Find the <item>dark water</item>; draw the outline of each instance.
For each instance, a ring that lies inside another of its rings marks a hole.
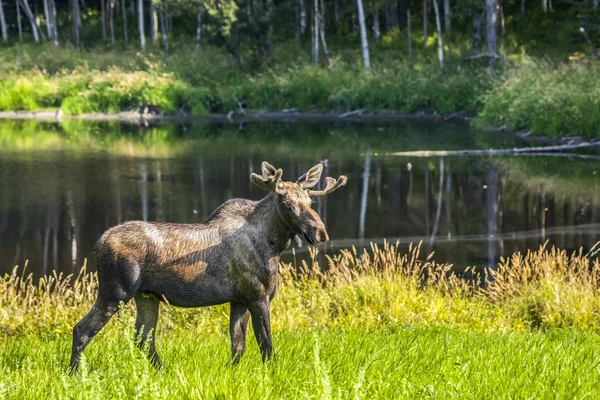
[[[284,178],[294,180],[314,164],[326,159],[325,173],[332,176],[348,175],[348,186],[314,204],[327,226],[332,241],[322,249],[330,253],[353,245],[366,247],[371,242],[400,241],[402,245],[423,240],[424,251],[435,251],[436,260],[453,263],[458,267],[495,265],[501,255],[537,248],[546,241],[568,249],[588,248],[600,239],[600,163],[598,159],[565,157],[439,157],[425,158],[388,156],[384,153],[409,150],[508,147],[527,145],[520,140],[497,134],[477,132],[466,127],[413,121],[400,123],[255,123],[243,126],[204,124],[184,127],[171,124],[152,128],[129,127],[117,124],[95,124],[73,123],[53,124],[0,122],[0,272],[7,272],[28,260],[28,270],[42,275],[61,270],[66,273],[78,272],[85,258],[94,270],[93,244],[105,229],[124,221],[136,219],[192,223],[202,221],[225,200],[234,197],[259,199],[265,194],[250,182],[249,173],[258,170],[263,159],[284,170]],[[297,255],[306,255],[306,246]]]

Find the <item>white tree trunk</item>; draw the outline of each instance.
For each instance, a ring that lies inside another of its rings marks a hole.
[[[424,43],[424,47],[427,47],[428,41],[428,21],[429,7],[428,0],[423,0],[423,27]]]
[[[0,0],[0,28],[2,36],[3,41],[6,42],[8,41],[8,36],[6,23],[2,0]]]
[[[324,53],[328,66],[331,67],[331,61],[326,41],[325,32],[325,24],[323,16],[321,14],[320,19],[319,28],[321,41],[323,48]],[[321,0],[321,10],[324,12],[325,7],[324,0]]]
[[[451,17],[450,0],[444,0],[444,28],[445,32],[450,33],[451,31]]]
[[[314,0],[314,8],[313,12],[314,14],[313,29],[312,31],[313,35],[312,58],[314,64],[318,64],[319,58],[319,11],[318,0]]]
[[[158,18],[155,6],[154,5],[151,0],[149,9],[150,17],[150,33],[152,45],[156,45],[158,28]]]
[[[20,7],[20,1],[18,0],[16,0],[16,4],[17,22],[19,35],[19,39],[22,43],[23,39],[23,35],[21,18]]]
[[[146,46],[145,34],[144,27],[144,19],[143,4],[143,0],[138,0],[138,26],[140,37],[140,43],[142,51],[144,51]]]
[[[373,25],[372,29],[373,29],[374,40],[379,43],[380,37],[380,26],[379,13],[379,9],[377,5],[375,3],[373,11]]]
[[[21,0],[21,5],[29,21],[32,28],[34,38],[35,42],[39,42],[40,40],[40,35],[42,35],[42,33],[37,24],[36,19],[29,5],[28,0]]]
[[[443,46],[442,33],[440,17],[438,2],[438,0],[433,0],[434,10],[435,14],[436,24],[438,40],[438,57],[441,69],[444,65],[444,51]]]
[[[412,52],[412,42],[411,23],[411,19],[410,12],[408,9],[407,14],[407,23],[408,43],[408,47],[409,61],[412,66],[413,57]]]
[[[362,0],[357,0],[358,14],[359,21],[362,50],[364,65],[367,70],[371,69],[367,35],[367,31],[366,27],[364,9]]]
[[[101,0],[101,15],[102,33],[102,37],[105,42],[107,38],[106,19],[106,0]]]
[[[80,23],[80,15],[79,0],[71,0],[72,2],[72,29],[74,42],[77,47],[79,45],[80,37],[79,31]]]
[[[57,20],[57,16],[56,5],[54,0],[49,0],[50,14],[51,14],[53,30],[52,39],[55,46],[59,45],[58,37]]]
[[[497,0],[486,0],[486,16],[487,28],[486,26],[487,34],[487,49],[490,56],[490,66],[494,66],[496,61],[496,56],[498,55],[497,34]]]
[[[199,11],[197,14],[197,20],[196,39],[196,49],[199,50],[201,46],[201,14]]]
[[[526,0],[521,0],[521,4],[520,13],[521,17],[525,17],[526,13]],[[593,0],[596,2],[597,2],[597,0]]]
[[[109,0],[109,24],[111,40],[111,43],[114,47],[115,41],[114,20],[114,1],[116,0]],[[79,1],[77,0],[72,0],[75,1]]]
[[[599,4],[599,0],[593,0],[593,9],[596,10],[598,9]],[[524,1],[526,0],[522,0]]]
[[[273,57],[273,44],[272,40],[273,30],[273,16],[272,18],[273,10],[273,0],[266,0],[266,7],[267,21],[268,25],[266,39],[266,48],[268,56],[271,60]]]
[[[304,0],[298,0],[299,2],[300,16],[300,32],[303,39],[306,37],[307,29],[307,12]]]
[[[127,46],[128,43],[128,38],[127,19],[127,15],[126,2],[125,0],[121,0],[122,17],[123,21],[123,31],[124,41]]]
[[[165,13],[162,6],[160,7],[159,8],[159,14],[161,30],[161,34],[163,46],[163,50],[165,58],[168,58],[169,50],[168,34],[167,25]]]
[[[52,37],[52,21],[50,15],[48,3],[48,0],[43,0],[44,16],[45,16],[47,33],[50,38]]]

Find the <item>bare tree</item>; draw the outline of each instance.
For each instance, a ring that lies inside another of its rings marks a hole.
[[[167,58],[169,53],[168,31],[167,28],[166,21],[167,17],[165,15],[164,6],[160,6],[159,9],[159,14],[161,30],[161,34],[163,46],[163,50],[165,58]]]
[[[197,14],[197,20],[196,39],[196,49],[199,50],[201,45],[201,26],[202,28],[201,21],[201,13],[200,10]]]
[[[487,49],[490,56],[490,67],[495,66],[496,58],[498,54],[497,33],[497,0],[486,0],[486,10],[487,32]]]
[[[123,33],[124,41],[127,46],[128,43],[128,39],[127,18],[127,13],[126,2],[125,0],[121,0],[122,15],[123,23]]]
[[[2,0],[0,0],[0,27],[3,41],[6,42],[8,41],[8,37],[7,28],[4,11],[3,7]]]
[[[52,38],[52,22],[49,9],[48,0],[43,0],[44,16],[45,16],[47,33],[48,37]]]
[[[411,23],[411,19],[410,12],[408,9],[407,14],[407,21],[408,45],[409,62],[412,65],[413,58],[412,53],[412,44]]]
[[[444,0],[444,31],[448,33],[452,32],[451,31],[451,17],[450,0]]]
[[[109,24],[111,40],[111,43],[114,47],[115,41],[114,20],[114,1],[116,0],[109,0]],[[76,2],[78,0],[72,0]]]
[[[299,7],[300,21],[299,20],[300,26],[300,34],[303,42],[306,36],[307,30],[307,12],[305,2],[305,0],[298,0]]]
[[[273,30],[273,16],[272,18],[273,10],[273,0],[266,0],[266,4],[267,24],[268,24],[266,38],[266,48],[269,59],[273,59],[273,44],[272,40]]]
[[[144,29],[144,19],[143,4],[143,0],[138,0],[138,25],[140,37],[140,43],[142,51],[144,51],[146,46],[146,43]]]
[[[52,28],[53,26],[52,38],[54,45],[57,46],[59,45],[58,36],[57,20],[57,16],[56,5],[54,0],[49,0],[50,16],[52,19]]]
[[[321,13],[319,20],[320,20],[319,27],[321,42],[323,46],[323,50],[328,66],[331,67],[331,61],[325,36],[325,23],[323,15]],[[323,13],[325,9],[325,7],[324,0],[321,0],[321,9]]]
[[[357,0],[358,14],[359,21],[362,50],[363,57],[365,69],[370,70],[371,67],[367,37],[367,31],[366,27],[364,9],[362,0]]]
[[[428,25],[429,5],[429,1],[427,0],[423,0],[423,29],[424,43],[424,47],[427,47],[428,39]]]
[[[434,10],[435,14],[436,24],[438,40],[438,57],[441,69],[444,65],[444,55],[442,35],[440,16],[438,2],[438,0],[433,0]]]
[[[101,13],[102,33],[102,37],[105,42],[107,38],[106,19],[106,2],[105,0],[101,0]]]
[[[521,17],[525,17],[526,13],[526,0],[521,0],[520,15]],[[594,0],[596,1],[598,0]]]
[[[314,5],[313,14],[314,12],[313,27],[312,58],[314,64],[318,64],[319,58],[319,5],[319,0],[314,0]]]
[[[23,34],[20,9],[20,4],[19,0],[16,0],[16,4],[17,22],[19,35],[19,39],[22,43],[23,39]]]
[[[373,25],[372,27],[374,40],[379,43],[381,30],[380,30],[379,9],[377,3],[374,4],[373,15]]]
[[[156,45],[157,36],[158,28],[158,17],[157,15],[156,8],[151,0],[149,9],[150,19],[150,34],[152,45]]]
[[[28,0],[20,0],[20,4],[28,19],[32,28],[34,38],[35,42],[40,42],[40,35],[43,39],[44,37],[43,33],[40,29],[37,23],[35,16],[30,7]]]

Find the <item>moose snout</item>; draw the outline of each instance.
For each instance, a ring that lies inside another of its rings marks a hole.
[[[328,234],[323,225],[322,225],[316,228],[315,237],[316,243],[324,243],[330,240]]]

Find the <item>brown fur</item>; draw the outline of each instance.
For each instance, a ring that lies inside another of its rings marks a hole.
[[[310,195],[325,195],[346,183],[345,177],[335,180],[329,178],[325,189],[316,193],[308,190],[318,182],[323,168],[318,164],[295,182],[281,182],[281,172],[264,161],[261,176],[252,173],[251,178],[257,185],[272,192],[260,201],[235,199],[225,202],[203,224],[183,224],[131,221],[108,229],[96,243],[99,285],[98,299],[90,311],[74,328],[71,367],[76,370],[80,354],[90,341],[118,309],[119,304],[135,298],[137,309],[136,328],[141,343],[149,341],[149,357],[158,367],[161,363],[155,348],[153,335],[158,317],[159,301],[166,301],[175,306],[188,307],[199,307],[225,303],[231,303],[230,331],[232,342],[232,355],[235,362],[240,359],[245,347],[245,334],[249,316],[252,315],[253,326],[264,360],[268,359],[273,351],[270,327],[270,302],[277,291],[279,254],[289,246],[293,236],[301,235],[312,244],[328,241],[328,235],[319,216],[311,207]]]

